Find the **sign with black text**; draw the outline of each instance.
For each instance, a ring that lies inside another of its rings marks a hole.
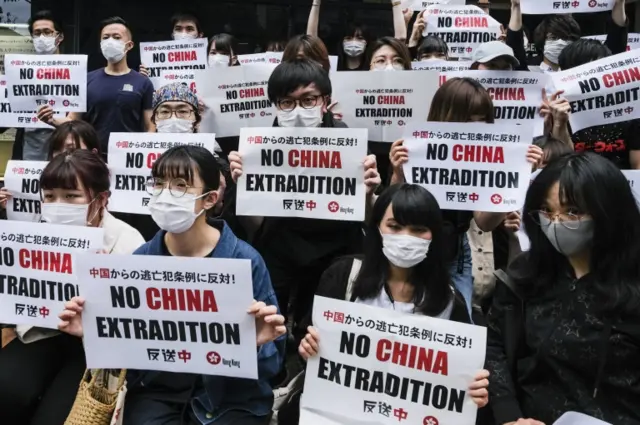
[[[350,221],[363,221],[365,216],[364,160],[367,153],[367,129],[327,128],[290,128],[270,127],[266,128],[243,128],[241,132],[239,150],[243,158],[243,175],[238,179],[236,215],[244,216],[294,217]]]
[[[44,161],[27,161],[9,160],[7,165],[4,177],[4,182],[5,188],[11,192],[12,196],[7,202],[6,209],[8,220],[24,221],[29,222],[39,222],[41,218],[41,201],[40,178],[43,170],[48,163]]]
[[[175,40],[156,42],[140,42],[141,62],[149,72],[149,78],[155,78],[160,77],[162,71],[169,70],[173,71],[180,70],[194,70],[198,69],[203,70],[207,68],[208,52],[207,53],[208,42],[206,38],[185,40]]]
[[[569,1],[553,0],[521,0],[521,9],[523,14],[550,14],[591,13],[607,11],[612,9],[616,0],[573,0]]]

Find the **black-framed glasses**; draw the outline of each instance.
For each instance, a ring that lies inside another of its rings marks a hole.
[[[530,211],[530,216],[534,221],[534,222],[542,227],[545,226],[549,226],[553,222],[557,221],[564,227],[571,230],[577,230],[585,217],[585,216],[569,212],[563,213],[553,213],[543,210]]]
[[[289,112],[295,109],[297,105],[305,109],[311,109],[317,106],[319,102],[323,97],[322,95],[306,95],[299,99],[286,98],[277,101],[277,105],[280,110],[287,112]]]
[[[50,37],[57,36],[57,32],[53,30],[48,29],[45,29],[41,30],[34,30],[32,34],[33,37],[39,37],[43,35],[47,37]]]
[[[183,178],[176,178],[168,181],[161,179],[149,177],[146,183],[146,189],[149,194],[153,196],[158,196],[162,193],[164,189],[168,187],[170,194],[174,197],[178,198],[184,196],[190,188],[195,189],[201,189],[200,187],[190,186]]]
[[[163,120],[170,119],[174,115],[180,119],[187,119],[191,118],[194,113],[193,109],[185,109],[175,110],[161,109],[156,112],[157,119]]]

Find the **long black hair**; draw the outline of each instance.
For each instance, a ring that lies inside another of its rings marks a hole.
[[[368,299],[376,297],[386,284],[389,273],[389,262],[383,254],[383,245],[379,227],[388,207],[391,206],[395,221],[402,226],[419,226],[428,228],[433,235],[427,258],[412,268],[409,281],[414,288],[413,302],[417,311],[429,316],[436,316],[446,308],[453,296],[450,286],[450,278],[444,256],[445,235],[443,233],[443,219],[439,205],[432,194],[420,186],[407,184],[390,186],[380,196],[374,205],[371,220],[367,227],[365,242],[365,254],[360,273],[354,283],[353,296],[362,299]]]
[[[591,153],[572,153],[550,162],[531,184],[527,194],[523,214],[524,227],[531,243],[525,275],[534,286],[533,291],[555,284],[560,276],[567,271],[568,263],[566,258],[555,250],[542,230],[534,214],[544,206],[551,188],[558,182],[560,201],[562,205],[574,208],[592,218],[594,225],[594,239],[591,246],[590,271],[595,277],[595,284],[603,299],[603,311],[638,314],[640,303],[640,212],[632,191],[626,178],[614,164],[599,155]]]

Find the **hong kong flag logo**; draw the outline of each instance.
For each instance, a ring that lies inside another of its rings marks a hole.
[[[588,4],[590,6],[588,7],[595,8],[597,5],[597,1],[595,0],[590,0]]]

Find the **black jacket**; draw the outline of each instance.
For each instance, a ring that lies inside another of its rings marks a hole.
[[[487,316],[488,329],[487,368],[491,373],[489,392],[496,423],[501,424],[524,418],[533,418],[550,425],[567,411],[581,412],[616,425],[640,425],[640,320],[605,317],[599,310],[603,298],[594,288],[593,276],[588,275],[576,280],[569,272],[560,277],[555,284],[531,291],[536,283],[521,276],[528,265],[526,253],[515,259],[504,276],[498,279],[492,305]]]

